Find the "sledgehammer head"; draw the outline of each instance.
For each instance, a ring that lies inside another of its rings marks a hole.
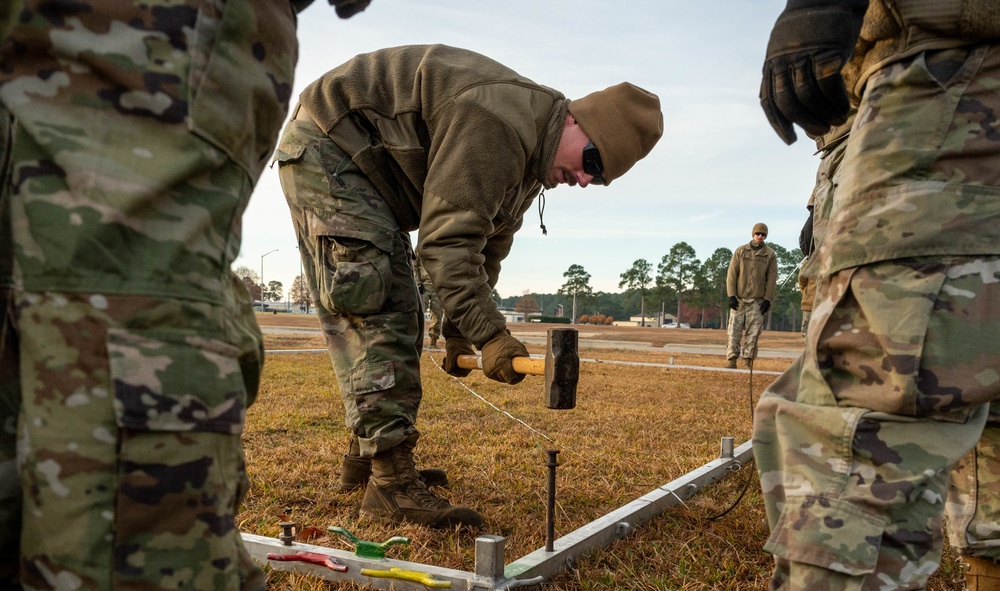
[[[576,393],[579,376],[578,331],[573,328],[550,328],[547,332],[547,346],[545,364],[546,396],[548,409],[575,409]]]

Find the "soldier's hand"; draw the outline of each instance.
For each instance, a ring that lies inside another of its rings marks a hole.
[[[785,143],[791,145],[797,138],[792,124],[797,124],[814,136],[822,135],[832,127],[845,121],[850,105],[846,87],[841,71],[853,52],[869,0],[788,0],[786,7],[776,21],[767,47],[760,93],[761,104],[772,127]]]
[[[446,357],[444,363],[444,370],[450,375],[457,377],[466,377],[472,370],[459,367],[457,359],[459,355],[476,355],[471,343],[463,337],[456,336],[446,338],[445,343]]]
[[[739,302],[737,297],[734,295],[730,296],[729,297],[729,307],[733,310],[737,310],[739,306]]]
[[[814,211],[810,207],[808,217],[800,231],[799,244],[804,257],[810,256],[814,247],[813,242]]]
[[[336,14],[341,18],[346,19],[364,10],[369,5],[371,0],[329,0],[329,3],[335,7]]]
[[[765,315],[768,311],[771,305],[770,300],[765,299],[761,301],[759,306],[761,315]]]
[[[510,335],[508,330],[499,332],[482,346],[482,364],[484,374],[491,379],[510,384],[516,384],[522,381],[525,376],[515,371],[513,367],[513,357],[528,357],[529,353],[521,342]]]

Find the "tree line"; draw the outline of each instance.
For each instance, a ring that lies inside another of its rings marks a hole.
[[[674,315],[678,322],[701,328],[725,328],[729,314],[726,278],[733,251],[727,248],[717,248],[704,262],[697,259],[694,248],[685,242],[678,242],[664,255],[655,267],[647,259],[638,259],[621,274],[618,293],[594,292],[590,284],[591,275],[579,264],[572,264],[563,275],[566,281],[555,294],[528,293],[502,298],[494,291],[494,297],[500,306],[530,315],[550,316],[555,315],[572,316],[574,295],[576,303],[576,321],[583,317],[603,316],[625,321],[634,316],[656,317],[661,313]],[[766,321],[768,330],[798,331],[801,320],[801,295],[796,281],[803,252],[797,248],[790,250],[776,244],[768,243],[777,255],[778,273],[775,297]]]

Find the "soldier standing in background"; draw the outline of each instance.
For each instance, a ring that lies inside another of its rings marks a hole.
[[[800,271],[798,278],[798,285],[801,295],[801,302],[800,306],[802,313],[801,333],[804,338],[806,336],[809,322],[810,321],[813,307],[813,301],[815,297],[815,288],[816,282],[814,278],[806,276]]]
[[[727,291],[729,298],[730,315],[728,329],[727,368],[736,368],[738,358],[742,358],[745,367],[750,368],[757,354],[757,341],[763,329],[764,317],[767,313],[774,297],[777,275],[777,254],[764,243],[769,229],[762,222],[753,226],[751,241],[736,248],[729,266],[727,276]]]
[[[246,552],[233,517],[248,486],[240,437],[247,407],[255,397],[264,350],[247,291],[229,268],[241,245],[241,216],[287,112],[297,54],[294,7],[310,3],[281,0],[176,1],[84,0],[65,2],[6,0],[0,10],[0,162],[4,163],[0,209],[0,491],[0,584],[3,588],[66,589],[154,588],[261,589],[265,578]],[[368,0],[337,2],[342,17],[364,8]]]
[[[440,336],[443,316],[443,309],[435,288],[429,276],[420,261],[419,257],[414,255],[413,261],[414,275],[421,297],[423,310],[430,312],[430,317],[427,323],[427,332],[430,348],[438,348],[438,337]]]
[[[790,0],[770,34],[760,99],[774,130],[789,144],[795,141],[794,122],[816,137],[845,122],[852,104],[858,108],[840,167],[840,176],[822,238],[816,241],[817,295],[804,355],[764,392],[756,410],[753,445],[771,534],[764,548],[775,556],[771,590],[922,589],[939,564],[943,545],[942,517],[946,515],[948,539],[967,564],[967,586],[977,591],[1000,591],[1000,285],[1000,42],[1000,14],[994,0]]]

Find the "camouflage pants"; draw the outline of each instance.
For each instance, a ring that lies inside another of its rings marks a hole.
[[[775,590],[837,590],[920,589],[938,566],[943,542],[942,517],[947,511],[951,540],[964,552],[1000,560],[1000,384],[1000,347],[995,328],[1000,322],[1000,257],[938,257],[900,260],[847,269],[820,281],[804,355],[764,393],[755,412],[754,447],[771,533],[764,549],[775,555],[776,567],[770,587]]]
[[[248,486],[240,437],[248,404],[255,395],[263,351],[247,293],[229,269],[240,245],[240,217],[282,121],[295,62],[294,19],[287,2],[96,2],[56,3],[27,0],[0,49],[0,100],[15,120],[0,206],[0,295],[4,304],[0,338],[0,572],[17,573],[21,586],[34,589],[188,588],[209,589],[263,588],[263,574],[244,550],[234,516]],[[19,480],[10,478],[13,448]]]
[[[812,312],[811,310],[802,310],[802,317],[801,332],[803,337],[805,337],[807,333],[808,327],[811,320]]]
[[[414,278],[417,283],[421,297],[422,311],[429,311],[429,321],[427,324],[427,332],[428,336],[432,342],[436,341],[441,334],[441,329],[443,317],[443,307],[436,293],[436,290],[431,280],[429,275],[420,263],[419,259],[415,258],[414,271]]]
[[[280,162],[279,177],[292,215],[305,270],[338,381],[345,412],[345,424],[359,439],[363,457],[397,446],[413,432],[421,397],[420,356],[422,351],[423,315],[411,264],[413,254],[409,234],[400,230],[394,217],[365,174],[302,112],[286,126],[279,143],[275,161]]]
[[[435,289],[432,285],[424,284],[424,290],[423,299],[426,303],[425,309],[429,309],[430,315],[427,330],[428,337],[433,341],[437,340],[441,334],[441,328],[443,316],[443,308]]]
[[[728,334],[727,359],[735,359],[739,357],[746,359],[755,359],[757,355],[757,341],[763,329],[763,316],[760,312],[760,303],[764,300],[742,299],[737,310],[730,310]]]

